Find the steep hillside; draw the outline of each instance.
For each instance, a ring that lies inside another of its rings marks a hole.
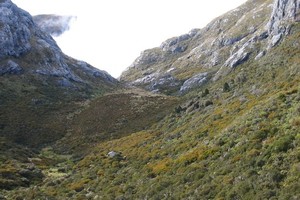
[[[162,43],[160,47],[144,51],[127,70],[121,76],[121,81],[145,88],[151,91],[167,93],[184,93],[191,89],[203,85],[212,80],[216,80],[231,71],[239,65],[248,61],[258,60],[268,53],[269,49],[277,45],[286,34],[288,34],[290,27],[290,22],[299,20],[299,8],[298,1],[288,1],[281,3],[276,2],[272,11],[273,0],[253,0],[247,2],[238,8],[227,13],[215,19],[205,27],[201,29],[194,29],[190,33],[169,39]]]
[[[51,36],[40,30],[34,23],[31,16],[26,12],[20,9],[10,1],[2,1],[0,7],[0,33],[1,37],[0,46],[0,83],[1,107],[0,111],[1,123],[0,135],[11,138],[16,141],[34,146],[45,142],[49,142],[55,140],[64,134],[65,124],[65,114],[74,110],[74,102],[83,100],[93,93],[102,93],[110,90],[117,85],[117,81],[105,72],[97,69],[84,62],[75,60],[63,54]]]
[[[43,121],[45,115],[49,117],[41,127],[47,131],[47,120],[63,119],[64,129],[52,122],[49,130],[62,132],[52,145],[43,143],[45,148],[30,149],[10,140],[4,136],[0,137],[1,150],[8,149],[0,158],[0,199],[163,199],[300,199],[300,102],[300,41],[300,0],[251,0],[240,7],[221,16],[200,30],[195,29],[188,34],[168,40],[159,47],[145,51],[122,76],[121,81],[148,89],[151,93],[133,87],[111,91],[110,85],[105,88],[91,77],[85,79],[88,85],[71,81],[77,88],[63,86],[60,94],[54,78],[50,83],[47,78],[39,79],[47,83],[47,89],[56,89],[49,98],[58,101],[46,106],[37,101],[34,107],[27,104],[21,108],[30,108],[31,112],[16,111],[11,120],[19,119],[20,124],[27,116],[30,121],[36,120],[35,111]],[[21,80],[19,75],[7,75],[3,77],[14,77],[15,82],[4,85],[12,87],[8,91],[22,93],[23,85],[14,84]],[[176,97],[162,95],[154,92],[182,94]],[[39,88],[34,90],[29,87],[29,91],[41,91],[40,95],[48,94]],[[52,133],[43,131],[42,138],[50,137]],[[27,93],[25,100],[36,93]],[[38,129],[28,127],[27,132]],[[3,130],[8,130],[7,126],[1,126]]]
[[[58,140],[66,134],[70,121],[67,117],[72,113],[76,112],[80,107],[79,103],[91,98],[94,95],[99,95],[112,90],[118,87],[118,81],[105,72],[97,69],[84,62],[75,60],[63,54],[51,36],[41,30],[34,22],[31,16],[25,11],[19,8],[9,0],[4,0],[0,2],[0,155],[0,189],[10,189],[21,186],[25,186],[42,181],[44,176],[39,168],[31,162],[31,158],[38,157],[39,149]]]

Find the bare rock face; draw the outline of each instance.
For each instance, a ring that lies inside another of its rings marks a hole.
[[[202,73],[198,74],[192,77],[184,82],[180,89],[180,92],[183,93],[191,89],[202,86],[204,84],[208,81],[208,73]]]
[[[131,85],[136,86],[145,85],[145,87],[146,89],[155,93],[161,92],[167,88],[169,90],[175,90],[179,87],[181,83],[169,73],[155,73],[147,75],[145,77],[138,79],[131,83]]]
[[[275,0],[273,6],[273,10],[268,25],[268,34],[272,36],[270,42],[269,46],[272,47],[276,45],[281,39],[284,34],[286,34],[285,35],[289,33],[290,25],[289,27],[290,22],[295,21],[299,21],[300,19],[300,1],[298,0]]]
[[[31,32],[30,29],[34,27],[34,24],[29,13],[19,9],[9,0],[5,0],[0,3],[0,58],[7,56],[19,56],[24,53],[28,52],[31,48],[30,40],[31,36]]]
[[[187,49],[188,45],[183,42],[186,41],[193,37],[197,34],[198,30],[199,29],[193,29],[187,34],[182,35],[177,37],[171,38],[162,43],[160,47],[163,51],[166,51],[174,54],[175,53],[181,53],[185,51]]]
[[[23,69],[18,64],[11,60],[8,60],[6,64],[2,66],[4,67],[0,68],[0,75],[9,74],[18,74],[22,73]]]
[[[272,15],[268,24],[268,30],[269,34],[276,35],[283,33],[288,30],[287,29],[286,25],[284,22],[292,21],[296,21],[300,20],[300,1],[298,0],[275,0],[274,2]]]
[[[131,68],[141,68],[146,65],[147,66],[152,64],[155,63],[162,61],[163,57],[162,53],[159,48],[154,50],[146,50],[142,52],[140,56],[136,59],[130,67]]]

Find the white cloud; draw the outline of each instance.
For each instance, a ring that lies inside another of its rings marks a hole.
[[[56,38],[59,45],[65,53],[75,58],[86,61],[98,68],[105,70],[116,77],[136,59],[142,50],[158,46],[165,40],[171,37],[183,34],[194,28],[201,28],[214,18],[227,11],[236,7],[247,0],[232,0],[228,1],[220,0],[149,0],[88,0],[84,1],[70,0],[13,0],[18,6],[30,12],[32,15],[43,14],[77,15],[77,20],[72,26],[70,31],[58,38]]]

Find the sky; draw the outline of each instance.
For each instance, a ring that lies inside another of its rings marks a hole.
[[[116,78],[120,76],[121,72],[130,66],[143,50],[156,47],[169,38],[187,33],[194,28],[202,28],[212,20],[228,11],[237,7],[247,0],[159,0],[87,0],[83,1],[73,0],[11,0],[17,5],[27,11],[32,15],[45,14],[72,15],[77,17],[76,21],[72,22],[70,30],[59,37],[55,38],[62,51],[68,55],[77,59],[85,61],[98,68],[106,71]]]

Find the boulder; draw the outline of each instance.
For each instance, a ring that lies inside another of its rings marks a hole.
[[[255,60],[258,60],[264,56],[265,56],[266,52],[267,51],[261,51],[260,54],[259,52],[255,58]]]
[[[243,47],[238,50],[238,51],[228,58],[224,65],[225,66],[227,66],[233,68],[241,64],[246,61],[249,57],[250,53],[246,50],[246,48],[248,45],[249,44],[244,44]]]
[[[108,157],[113,158],[118,155],[118,153],[114,151],[110,151],[107,155]]]

